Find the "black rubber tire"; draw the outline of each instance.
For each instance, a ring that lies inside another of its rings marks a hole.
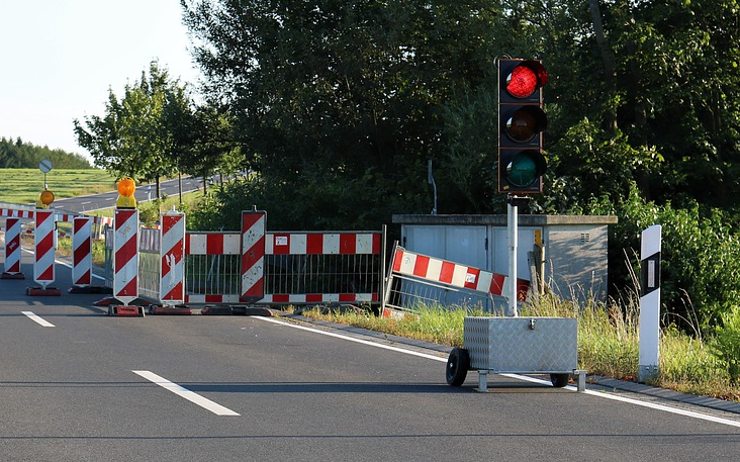
[[[569,381],[570,374],[566,373],[560,374],[550,374],[550,379],[553,386],[557,388],[561,388],[567,385]]]
[[[449,385],[454,386],[461,386],[464,382],[470,366],[470,360],[467,350],[459,348],[453,348],[448,359],[446,371],[446,380]]]

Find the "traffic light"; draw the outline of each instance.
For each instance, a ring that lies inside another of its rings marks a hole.
[[[547,118],[543,110],[542,86],[546,84],[548,79],[547,72],[539,61],[518,59],[499,59],[498,66],[499,101],[498,108],[499,123],[498,136],[498,192],[513,194],[530,194],[542,192],[542,176],[546,171],[547,163],[543,153],[543,132],[547,126]]]

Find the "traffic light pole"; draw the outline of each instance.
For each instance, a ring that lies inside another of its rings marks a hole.
[[[518,225],[518,207],[514,196],[509,195],[507,198],[507,230],[509,245],[509,268],[508,272],[509,276],[508,305],[508,309],[507,316],[518,317],[517,302],[517,263],[518,235],[517,231]]]
[[[507,194],[507,233],[509,244],[509,266],[508,293],[509,295],[507,316],[518,317],[518,312],[517,303],[518,299],[517,282],[518,267],[517,263],[518,245],[518,207],[527,203],[532,197],[523,196],[518,196],[511,194]]]

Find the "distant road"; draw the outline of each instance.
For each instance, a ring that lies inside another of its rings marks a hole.
[[[118,196],[117,190],[104,193],[72,197],[72,198],[59,199],[54,202],[54,207],[72,212],[81,212],[92,211],[100,209],[114,207]],[[137,185],[135,196],[138,202],[144,202],[156,199],[156,184]],[[202,189],[203,181],[201,178],[188,177],[182,179],[182,193],[192,192],[198,189]],[[165,194],[168,196],[174,196],[178,194],[178,179],[166,181],[160,182],[160,194]]]

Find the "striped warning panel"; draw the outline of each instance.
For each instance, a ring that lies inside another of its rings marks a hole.
[[[299,304],[312,303],[362,303],[379,302],[378,293],[318,293],[316,294],[267,294],[258,302],[263,303],[295,303]]]
[[[55,280],[55,248],[54,243],[55,223],[53,218],[54,212],[47,210],[37,209],[35,215],[35,251],[34,274],[34,281],[40,284],[44,288]]]
[[[20,237],[22,224],[19,218],[7,218],[5,221],[5,255],[4,272],[13,275],[19,274],[21,270],[20,264],[21,256],[21,248]]]
[[[114,217],[113,250],[113,296],[126,305],[138,297],[138,230],[139,226],[138,213],[137,209],[116,209]]]
[[[266,242],[266,255],[359,255],[363,254],[372,255],[379,255],[381,251],[382,233],[338,233],[323,232],[319,233],[272,233],[267,235]]]
[[[266,211],[244,211],[241,218],[241,290],[240,301],[254,302],[264,298],[264,275],[266,220]]]
[[[162,226],[160,236],[161,262],[160,301],[166,304],[174,304],[181,303],[185,300],[184,287],[185,229],[185,215],[177,212],[171,212],[162,215],[160,219]]]
[[[72,279],[74,285],[81,286],[92,285],[92,267],[91,238],[93,221],[92,217],[75,217],[73,223],[73,233],[72,238],[73,252]]]
[[[506,284],[507,276],[482,270],[478,268],[468,266],[408,251],[401,247],[397,247],[393,259],[392,271],[396,273],[456,287],[494,295],[501,296]],[[524,300],[529,286],[529,281],[517,279],[517,296],[519,300]]]

